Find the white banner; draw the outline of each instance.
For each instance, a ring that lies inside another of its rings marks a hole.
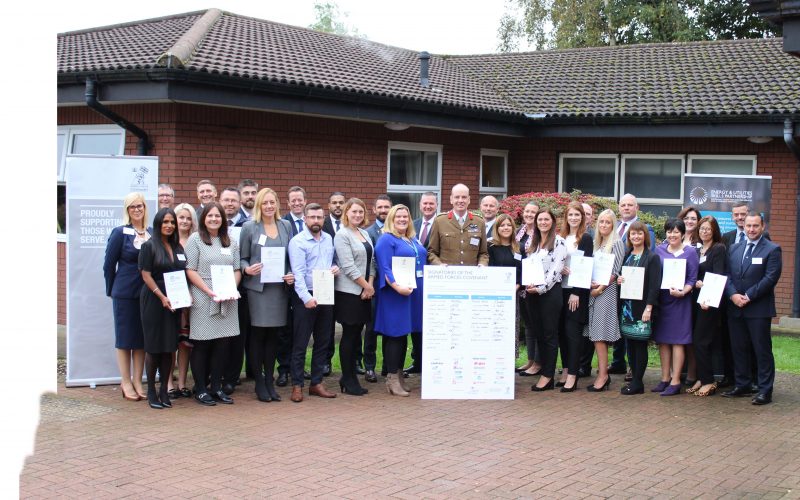
[[[107,239],[112,229],[122,224],[123,199],[129,192],[142,191],[146,199],[150,221],[157,210],[158,157],[75,155],[66,158],[67,209],[67,361],[66,386],[74,386],[119,383],[120,379],[116,359],[114,328],[111,299],[105,295],[103,265]]]
[[[516,268],[456,266],[424,266],[422,399],[513,399],[515,356],[514,341]]]

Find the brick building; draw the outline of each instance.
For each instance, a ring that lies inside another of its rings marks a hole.
[[[784,272],[776,293],[780,317],[792,313],[797,216],[798,160],[784,142],[794,138],[795,123],[800,121],[800,60],[782,52],[780,39],[664,44],[473,56],[437,56],[245,17],[214,9],[58,35],[59,198],[64,200],[64,154],[71,153],[149,154],[159,157],[159,178],[176,188],[176,201],[196,203],[195,184],[201,177],[213,180],[220,188],[250,177],[282,194],[293,184],[305,186],[310,200],[324,203],[332,189],[370,201],[384,191],[416,209],[419,194],[428,190],[448,194],[450,186],[461,181],[471,188],[475,208],[478,193],[508,194],[573,189],[619,198],[626,190],[636,193],[644,209],[676,213],[683,204],[681,187],[684,173],[753,174],[773,176],[770,233],[783,248]],[[65,248],[59,235],[58,322],[65,323]]]

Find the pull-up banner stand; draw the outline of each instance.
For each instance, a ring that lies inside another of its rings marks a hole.
[[[114,328],[111,299],[105,295],[103,267],[107,239],[112,229],[122,224],[124,196],[137,190],[144,194],[151,220],[157,209],[158,157],[71,155],[66,160],[67,206],[67,360],[66,387],[119,383],[120,377],[116,361]]]
[[[710,174],[685,174],[684,187],[684,206],[692,205],[698,208],[703,216],[709,215],[714,216],[718,223],[722,234],[737,228],[731,217],[732,206],[738,202],[747,202],[751,210],[764,214],[765,222],[769,223],[771,203],[771,176],[726,176]]]

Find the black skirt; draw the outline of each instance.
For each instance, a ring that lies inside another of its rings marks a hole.
[[[369,322],[371,314],[371,300],[362,300],[359,295],[344,292],[336,291],[334,301],[335,301],[334,312],[336,321],[342,324],[348,324],[352,325],[365,324]]]
[[[142,328],[144,340],[144,351],[150,353],[170,353],[177,351],[178,336],[181,308],[172,313],[169,309],[164,308],[159,298],[145,286],[141,288],[140,305]],[[165,293],[163,281],[157,281],[159,288]]]

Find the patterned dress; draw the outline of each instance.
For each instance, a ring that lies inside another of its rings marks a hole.
[[[589,320],[584,330],[584,336],[589,337],[591,341],[613,342],[621,338],[617,305],[618,291],[618,284],[612,283],[600,295],[589,299]],[[614,273],[620,269],[625,252],[623,241],[619,240],[612,246],[612,252],[614,256]],[[594,252],[596,253],[604,252],[603,248]]]
[[[194,285],[190,285],[190,290],[193,302],[190,312],[191,329],[190,334],[190,340],[208,340],[239,335],[238,310],[237,301],[229,300],[218,303],[213,301],[210,297]],[[206,245],[200,238],[199,233],[193,233],[187,241],[185,251],[187,259],[186,269],[197,271],[209,289],[212,285],[210,265],[231,265],[234,271],[240,269],[240,255],[238,243],[232,238],[228,248],[222,246],[218,237],[211,237],[212,245]]]

